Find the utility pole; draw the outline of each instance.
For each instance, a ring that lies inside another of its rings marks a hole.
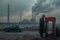
[[[9,11],[10,7],[9,9],[10,5],[8,3],[8,22],[9,24],[9,20],[10,16],[9,18],[10,14]]]

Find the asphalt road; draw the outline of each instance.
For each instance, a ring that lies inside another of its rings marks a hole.
[[[4,40],[5,39],[5,40],[11,39],[11,40],[18,39],[20,40],[22,38],[25,36],[25,37],[29,37],[30,36],[30,37],[34,37],[34,38],[40,38],[39,32],[38,31],[24,31],[24,32],[0,32],[0,39],[3,39]],[[59,40],[60,38],[57,38]],[[20,39],[19,38],[20,38]]]
[[[0,40],[15,40],[18,39],[18,40],[23,40],[24,39],[24,40],[27,39],[28,40],[30,39],[31,40],[34,37],[34,38],[39,38],[39,33],[37,31],[24,31],[24,32],[0,32]],[[25,38],[25,39],[24,38]]]
[[[0,37],[9,36],[19,36],[30,35],[35,37],[39,37],[39,35],[38,31],[26,31],[22,32],[0,32]]]

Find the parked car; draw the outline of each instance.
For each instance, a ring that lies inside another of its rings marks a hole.
[[[21,27],[20,29],[18,25],[11,25],[13,26],[4,28],[4,32],[21,32],[22,31]]]

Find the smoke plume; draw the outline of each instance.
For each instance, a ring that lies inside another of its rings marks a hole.
[[[38,15],[40,13],[49,13],[53,11],[55,9],[60,8],[60,0],[37,0],[37,2],[32,8],[32,12],[36,15]]]

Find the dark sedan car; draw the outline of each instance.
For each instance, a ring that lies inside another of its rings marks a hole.
[[[4,32],[21,32],[22,31],[21,28],[20,29],[18,25],[14,26],[13,24],[13,26],[4,28]]]

